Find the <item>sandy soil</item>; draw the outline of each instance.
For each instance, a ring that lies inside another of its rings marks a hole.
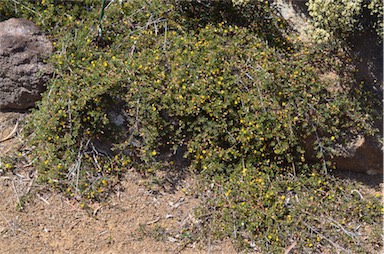
[[[166,193],[153,195],[138,183],[141,179],[129,173],[127,177],[122,184],[122,191],[113,196],[107,204],[94,204],[88,209],[84,210],[60,195],[38,190],[39,186],[31,183],[32,179],[20,172],[18,176],[5,176],[0,178],[0,196],[3,197],[0,202],[0,247],[1,253],[236,253],[229,242],[224,242],[208,246],[184,245],[179,234],[180,229],[193,223],[193,208],[198,204],[198,200],[186,195],[178,189],[174,194]],[[29,202],[21,212],[16,207],[21,194],[28,192],[32,194],[29,198]]]

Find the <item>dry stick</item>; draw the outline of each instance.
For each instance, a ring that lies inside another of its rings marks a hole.
[[[326,164],[326,162],[324,154],[322,142],[321,142],[316,128],[315,130],[316,138],[319,144],[319,146],[322,158],[323,165],[325,172],[326,175],[328,171]],[[312,125],[314,128],[313,122]]]
[[[332,244],[336,249],[340,249],[348,253],[351,253],[349,252],[351,251],[347,252],[349,251],[347,250],[334,242],[323,235],[318,231],[317,230],[313,228],[305,222],[303,220],[303,223],[307,228],[311,230],[317,234],[322,238]]]
[[[14,228],[13,228],[11,223],[7,220],[5,216],[0,212],[1,218],[2,216],[5,221],[9,226],[14,236],[16,236],[16,234]]]
[[[267,113],[267,111],[264,105],[264,101],[259,87],[257,83],[255,81],[255,83],[258,93],[262,107],[265,113]],[[245,73],[245,74],[249,79],[253,81],[254,79],[249,73]]]
[[[106,11],[114,1],[115,0],[111,0],[107,5],[105,8]]]
[[[289,246],[288,247],[284,252],[284,254],[289,254],[289,253],[297,244],[297,242],[295,241]]]
[[[362,195],[358,190],[354,189],[352,191],[351,189],[351,194],[356,193],[358,194],[362,201],[364,199]]]
[[[12,184],[13,188],[17,198],[17,203],[20,204],[20,198],[18,193],[16,189],[16,187],[13,179]]]
[[[18,228],[17,230],[16,228],[16,230],[21,232],[29,236],[30,237],[31,237],[33,236],[29,233],[25,231]]]
[[[30,191],[34,182],[36,178],[37,177],[33,177],[30,182],[26,191],[25,195],[27,195]]]
[[[38,197],[44,202],[48,205],[50,205],[50,203],[44,198],[37,193],[36,192],[37,197]]]
[[[1,140],[0,139],[0,143],[1,143],[12,138],[12,137],[16,131],[18,126],[19,122],[17,121],[14,128],[8,136]]]
[[[182,246],[176,248],[173,252],[174,253],[181,253],[187,246],[190,242],[190,240],[187,241],[181,245]]]
[[[150,225],[155,223],[159,221],[161,218],[159,217],[154,220],[147,222],[146,225]]]
[[[221,190],[224,195],[225,196],[230,207],[232,207],[232,205],[230,199],[229,200],[228,196],[225,195],[223,188],[221,188]],[[234,223],[233,228],[234,230],[233,234],[234,232],[234,236],[235,240],[237,238],[237,234],[236,223]],[[235,221],[236,221],[235,212],[232,210],[231,209],[232,217],[234,220]]]
[[[95,217],[100,209],[104,206],[101,205],[99,206],[95,209],[94,209],[93,213],[93,217]]]
[[[168,28],[167,27],[167,23],[165,20],[165,22],[164,29],[165,27],[164,39],[163,50],[165,51],[166,50],[167,38],[167,34]]]
[[[70,130],[70,134],[72,137],[72,121],[71,106],[71,99],[69,99],[68,102],[68,116]]]
[[[327,219],[332,222],[332,223],[338,227],[348,236],[354,239],[356,238],[356,234],[352,233],[353,232],[348,231],[341,225],[336,221],[331,218]],[[358,241],[359,243],[359,239],[355,239]]]
[[[24,8],[38,15],[39,15],[40,18],[41,16],[41,14],[37,12],[32,9],[29,8],[25,5],[15,0],[13,0],[13,1],[15,5],[18,4],[19,4]]]

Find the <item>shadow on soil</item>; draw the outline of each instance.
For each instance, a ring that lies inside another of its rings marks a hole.
[[[340,170],[340,171],[333,172],[333,175],[338,178],[342,179],[346,179],[352,181],[358,182],[368,186],[376,190],[381,192],[382,190],[384,181],[383,180],[383,174],[371,175],[366,174],[368,173],[362,173],[351,171],[344,170]]]

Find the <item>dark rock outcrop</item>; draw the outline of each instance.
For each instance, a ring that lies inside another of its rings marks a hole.
[[[29,20],[13,18],[0,23],[0,110],[22,110],[30,108],[34,106],[36,101],[41,98],[41,94],[45,89],[45,83],[51,76],[53,72],[52,68],[45,62],[52,52],[53,48],[51,42],[46,38],[35,24]]]

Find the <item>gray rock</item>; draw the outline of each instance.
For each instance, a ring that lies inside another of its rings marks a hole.
[[[337,170],[351,171],[365,173],[372,175],[383,174],[383,147],[378,138],[379,137],[371,136],[366,137],[358,135],[352,138],[343,144],[342,143],[338,143],[332,148],[331,155],[327,153],[324,158],[316,158],[315,143],[317,139],[315,135],[311,135],[305,139],[305,145],[306,159],[311,162],[320,162],[324,159],[331,162],[336,166]]]
[[[383,152],[381,148],[381,144],[374,137],[370,137],[366,138],[362,136],[358,136],[352,141],[346,145],[339,145],[335,148],[335,152],[336,156],[331,159],[336,165],[340,169],[349,170],[357,172],[365,172],[371,175],[379,174],[383,174]]]
[[[53,70],[45,61],[49,57],[53,50],[51,42],[46,38],[35,24],[29,20],[13,18],[0,23],[0,110],[7,110],[11,109],[22,110],[30,108],[34,106],[36,101],[41,98],[41,93],[46,89],[45,84],[48,79],[52,76]]]

